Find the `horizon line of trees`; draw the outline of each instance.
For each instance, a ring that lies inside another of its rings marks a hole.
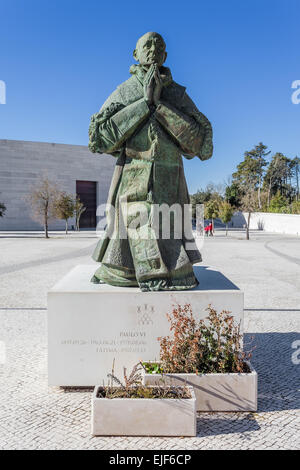
[[[300,157],[289,158],[280,152],[276,152],[268,162],[267,158],[271,153],[266,146],[261,142],[251,150],[245,152],[243,161],[237,165],[237,169],[232,175],[232,183],[226,187],[225,194],[226,199],[234,206],[238,208],[242,205],[241,201],[246,192],[253,191],[256,195],[257,200],[256,207],[257,210],[267,212],[292,213],[300,213],[299,195]]]
[[[272,152],[261,142],[251,150],[245,152],[243,160],[238,164],[235,172],[231,175],[226,183],[220,184],[209,183],[205,189],[201,189],[191,196],[194,211],[196,204],[205,204],[205,218],[212,219],[219,218],[227,225],[236,210],[241,210],[248,213],[248,218],[246,226],[246,238],[249,239],[249,230],[251,214],[255,211],[294,214],[300,214],[300,157],[289,158],[280,152],[276,152],[270,159],[266,159]]]
[[[219,218],[226,224],[226,235],[229,224],[236,209],[248,212],[248,218],[246,226],[246,238],[249,239],[249,230],[251,214],[256,211],[293,214],[300,214],[300,157],[289,158],[280,152],[276,152],[269,160],[267,158],[272,152],[261,142],[251,150],[244,153],[244,158],[237,166],[236,170],[229,178],[226,183],[217,184],[211,183],[204,189],[199,189],[195,194],[191,195],[191,202],[193,206],[193,215],[195,215],[196,204],[204,204],[205,208],[204,217],[211,220],[214,225],[214,219]],[[55,182],[51,181],[45,176],[31,191],[30,195],[26,199],[31,207],[33,218],[44,225],[46,239],[48,235],[48,221],[54,218],[66,220],[66,234],[68,231],[68,219],[75,216],[76,222],[76,230],[79,230],[79,223],[81,215],[86,209],[78,197],[61,190]],[[4,204],[0,202],[0,217],[4,216],[6,209]]]

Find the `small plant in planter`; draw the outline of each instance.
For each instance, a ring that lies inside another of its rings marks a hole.
[[[195,321],[190,304],[174,306],[172,313],[167,315],[170,323],[171,335],[158,338],[160,345],[160,363],[144,362],[144,383],[153,385],[163,378],[164,382],[174,385],[179,385],[185,383],[194,387],[198,411],[255,411],[257,407],[257,375],[250,365],[251,352],[247,353],[242,350],[242,338],[239,325],[235,324],[233,317],[226,310],[219,313],[211,306],[208,307],[208,317],[204,320]]]
[[[92,398],[92,435],[159,436],[196,436],[196,400],[193,388],[183,384],[177,386],[160,384],[147,386],[142,383],[141,365],[137,363],[128,377],[126,368],[124,368],[124,384],[115,376],[113,371],[108,376],[110,380],[108,385],[96,386]]]

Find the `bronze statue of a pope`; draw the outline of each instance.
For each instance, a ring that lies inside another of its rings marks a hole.
[[[159,33],[148,32],[139,39],[133,54],[138,64],[132,65],[130,69],[131,77],[119,86],[108,98],[98,113],[92,115],[89,133],[89,148],[93,152],[113,155],[117,160],[108,199],[107,227],[105,234],[96,247],[93,258],[101,264],[92,278],[92,282],[98,283],[102,282],[117,286],[139,286],[142,291],[177,290],[191,289],[198,284],[193,271],[193,264],[201,262],[201,255],[193,241],[192,231],[188,238],[184,230],[180,237],[174,235],[175,221],[184,224],[184,215],[170,217],[170,236],[166,237],[161,234],[161,219],[154,237],[154,208],[163,206],[171,207],[175,205],[182,207],[189,204],[189,197],[183,167],[182,155],[188,159],[198,157],[203,161],[213,156],[212,129],[210,122],[197,108],[186,92],[185,88],[174,81],[169,68],[163,66],[167,56],[165,42]],[[140,222],[135,224],[135,231],[129,229],[134,213],[143,211],[143,216]]]

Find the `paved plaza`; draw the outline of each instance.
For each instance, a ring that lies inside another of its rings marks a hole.
[[[300,355],[293,347],[298,340],[300,349],[300,237],[251,232],[251,241],[246,241],[244,233],[235,230],[226,237],[223,232],[217,232],[215,237],[206,239],[202,249],[203,259],[202,265],[216,268],[236,284],[245,294],[245,343],[249,343],[253,335],[255,348],[252,362],[258,373],[258,413],[198,413],[197,438],[94,437],[90,436],[90,409],[91,389],[77,389],[47,388],[47,350],[46,295],[48,290],[76,264],[92,264],[90,256],[97,241],[93,232],[72,233],[67,237],[56,232],[48,241],[38,234],[0,233],[0,352],[0,449],[109,449],[128,450],[163,449],[167,450],[214,449],[300,449],[300,362]]]

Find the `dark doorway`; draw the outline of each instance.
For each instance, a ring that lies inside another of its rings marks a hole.
[[[96,200],[97,186],[97,182],[87,181],[76,181],[76,193],[79,198],[86,208],[85,212],[81,215],[80,222],[80,228],[96,228],[96,214],[97,204]]]

